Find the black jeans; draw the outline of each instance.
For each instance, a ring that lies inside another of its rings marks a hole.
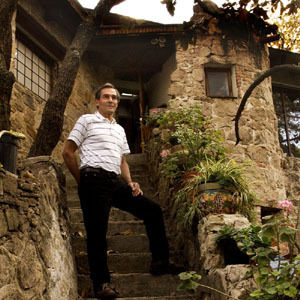
[[[107,244],[106,237],[110,210],[112,206],[128,212],[132,214],[136,217],[144,221],[153,261],[169,259],[169,252],[161,208],[159,205],[141,195],[133,197],[131,192],[131,188],[123,182],[114,174],[103,170],[102,172],[81,172],[80,178],[79,193],[80,200],[87,236],[87,244],[88,258],[91,278],[95,287],[105,282],[110,282],[110,276],[107,264]]]

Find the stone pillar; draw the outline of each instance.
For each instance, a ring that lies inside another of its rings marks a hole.
[[[254,289],[255,283],[253,279],[248,277],[247,272],[251,269],[250,265],[244,264],[224,265],[224,258],[216,243],[216,233],[224,226],[233,226],[236,230],[250,226],[249,221],[244,216],[236,214],[221,214],[219,215],[210,215],[204,218],[199,222],[198,229],[198,239],[200,247],[200,273],[204,274],[202,283],[234,297],[236,299],[247,299],[249,292]],[[224,300],[225,296],[216,292],[202,290],[201,299],[208,300]]]

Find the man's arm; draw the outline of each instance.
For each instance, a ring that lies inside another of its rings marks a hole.
[[[133,196],[136,196],[140,194],[143,195],[143,193],[138,183],[132,181],[128,164],[126,160],[126,156],[124,155],[123,154],[120,167],[121,171],[121,175],[123,179],[127,182],[130,187],[131,187]]]
[[[62,154],[64,161],[66,165],[77,182],[79,185],[80,179],[80,174],[78,164],[76,158],[75,153],[78,147],[77,147],[76,143],[70,140],[67,140]]]

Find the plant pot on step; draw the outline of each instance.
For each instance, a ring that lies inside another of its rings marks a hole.
[[[5,170],[6,170],[12,173],[16,173],[17,152],[19,143],[19,139],[24,138],[24,135],[13,131],[8,131],[4,130],[0,132],[0,162]]]
[[[200,184],[198,189],[199,193],[198,195],[201,206],[201,210],[204,215],[213,214],[219,214],[221,213],[232,214],[236,212],[236,208],[233,199],[232,192],[223,188],[219,183],[215,182],[205,182],[207,183]]]

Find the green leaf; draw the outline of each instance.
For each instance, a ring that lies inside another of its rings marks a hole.
[[[261,268],[260,271],[262,275],[266,275],[269,274],[270,270],[269,269],[264,267],[265,268]]]
[[[293,235],[297,232],[297,229],[287,226],[282,226],[281,228],[280,226],[279,233],[282,234]]]
[[[256,290],[249,295],[252,297],[259,297],[264,295],[264,293],[260,290]]]
[[[284,233],[280,235],[280,241],[285,242],[289,242],[291,240],[291,236],[287,234]]]
[[[269,294],[273,295],[277,293],[277,289],[274,287],[270,287],[272,288],[266,288],[265,291]]]
[[[273,218],[273,215],[270,215],[262,217],[262,219],[267,221]]]
[[[272,227],[268,227],[262,230],[264,231],[262,232],[264,236],[266,236],[268,238],[272,238],[275,234],[274,229]]]
[[[284,291],[284,294],[289,297],[293,298],[297,296],[298,291],[294,286],[290,286],[289,289]]]
[[[188,280],[192,278],[193,274],[190,272],[183,272],[178,275],[181,281],[182,280]]]

